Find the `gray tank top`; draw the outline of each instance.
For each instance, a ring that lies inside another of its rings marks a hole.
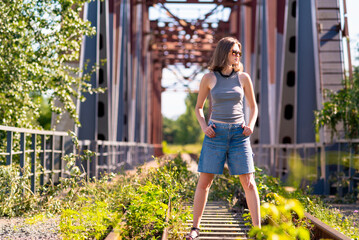
[[[228,76],[223,76],[219,71],[214,71],[217,81],[215,86],[210,90],[212,101],[212,108],[211,119],[223,122],[234,123],[244,123],[243,104],[243,100],[244,92],[239,80],[237,72],[232,72],[232,74]]]

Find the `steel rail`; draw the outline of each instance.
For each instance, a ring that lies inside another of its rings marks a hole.
[[[325,239],[344,240],[348,240],[352,239],[348,237],[336,230],[324,223],[320,220],[312,215],[306,212],[305,213],[305,217],[311,221],[314,224],[315,228],[314,232],[315,236],[315,239],[321,239],[325,238]]]

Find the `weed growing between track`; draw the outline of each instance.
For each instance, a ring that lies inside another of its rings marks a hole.
[[[194,195],[198,175],[189,171],[185,162],[178,156],[173,159],[156,159],[161,163],[161,167],[148,169],[138,168],[137,173],[131,176],[110,174],[87,182],[82,173],[69,162],[68,170],[72,173],[72,177],[63,179],[58,186],[49,185],[45,187],[37,194],[32,194],[26,187],[28,182],[17,177],[19,173],[10,167],[1,167],[0,175],[1,195],[1,207],[0,212],[2,216],[31,216],[28,222],[45,221],[47,217],[60,216],[60,234],[65,239],[103,239],[113,228],[125,239],[151,239],[160,237],[164,229],[168,227],[171,239],[180,239],[179,231],[183,222],[192,217],[185,203],[191,202]],[[311,225],[302,218],[302,208],[309,213],[351,238],[358,239],[359,231],[357,226],[358,220],[358,213],[346,217],[337,210],[328,208],[319,197],[308,195],[307,191],[297,190],[293,192],[287,192],[282,186],[280,181],[263,173],[259,168],[256,172],[256,180],[261,199],[263,222],[269,227],[263,227],[262,230],[253,229],[252,234],[256,235],[258,239],[263,238],[269,239],[279,228],[290,231],[290,235],[299,239],[307,239],[308,235],[304,229],[311,230]],[[238,176],[230,176],[226,170],[225,174],[216,176],[210,191],[209,200],[226,200],[235,208],[246,208],[245,198]],[[165,221],[170,199],[171,201],[171,211],[169,221]]]
[[[170,159],[162,159],[163,167],[149,169],[147,173],[143,173],[141,167],[133,178],[123,178],[117,185],[119,192],[123,192],[122,197],[123,214],[122,221],[116,229],[124,239],[129,239],[157,239],[160,237],[165,227],[169,228],[170,239],[180,239],[179,231],[181,226],[190,216],[188,209],[184,207],[184,203],[193,196],[196,182],[196,175],[189,171],[185,162],[181,159],[180,154],[172,160]],[[170,217],[168,222],[165,221],[169,200],[171,201]],[[128,184],[122,184],[125,179]]]

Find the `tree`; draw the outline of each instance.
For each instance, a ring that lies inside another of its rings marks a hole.
[[[177,128],[176,124],[176,120],[173,120],[166,117],[163,117],[163,140],[167,142],[168,143],[173,144],[175,140],[175,136],[178,128]]]
[[[184,114],[180,115],[176,122],[177,130],[175,136],[175,143],[185,144],[192,143],[198,143],[203,139],[204,135],[198,122],[195,113],[195,108],[198,94],[194,93],[189,93],[186,98],[185,101],[186,106],[186,110]],[[208,116],[208,102],[206,102],[205,111],[205,116]]]
[[[40,127],[35,121],[39,118],[41,102],[37,100],[37,96],[48,94],[51,111],[61,115],[66,110],[78,125],[78,117],[76,113],[76,105],[72,99],[80,98],[84,102],[82,93],[94,91],[88,82],[89,74],[78,78],[79,69],[69,66],[66,62],[78,61],[81,42],[84,35],[90,36],[94,34],[95,30],[88,21],[83,21],[79,14],[86,0],[1,0],[0,5],[0,125],[6,125],[18,127]],[[62,107],[55,107],[55,100],[61,101]]]
[[[355,67],[352,84],[346,83],[344,84],[344,88],[335,93],[333,92],[327,91],[327,95],[328,101],[324,103],[323,109],[315,112],[315,116],[317,129],[320,127],[327,126],[332,132],[332,137],[337,131],[337,126],[339,123],[343,123],[345,137],[351,139],[359,137],[359,67]]]
[[[48,103],[48,99],[47,98],[43,96],[39,96],[38,99],[38,100],[40,103],[39,117],[37,120],[37,121],[42,128],[46,130],[50,130],[51,128],[51,121],[52,115],[50,107]]]

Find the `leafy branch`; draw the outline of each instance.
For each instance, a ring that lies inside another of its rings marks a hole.
[[[60,116],[67,111],[76,123],[80,125],[76,111],[76,99],[85,100],[83,94],[87,92],[91,93],[101,91],[98,89],[94,89],[89,82],[91,74],[95,71],[97,66],[88,66],[92,70],[81,77],[81,69],[68,64],[75,63],[79,60],[79,53],[83,36],[93,36],[96,31],[89,21],[84,21],[80,15],[83,5],[91,0],[34,0],[30,1],[14,0],[2,0],[0,6],[0,124],[18,127],[39,128],[38,121],[41,105],[35,96],[47,95],[52,112]]]
[[[328,90],[326,92],[326,98],[329,100],[323,104],[323,109],[315,112],[315,118],[316,128],[318,132],[320,127],[327,126],[331,131],[332,137],[336,134],[338,134],[338,129],[337,131],[338,124],[342,123],[344,129],[345,137],[350,139],[359,138],[359,67],[356,67],[354,73],[352,85],[344,83],[344,88],[337,92],[333,92]]]

